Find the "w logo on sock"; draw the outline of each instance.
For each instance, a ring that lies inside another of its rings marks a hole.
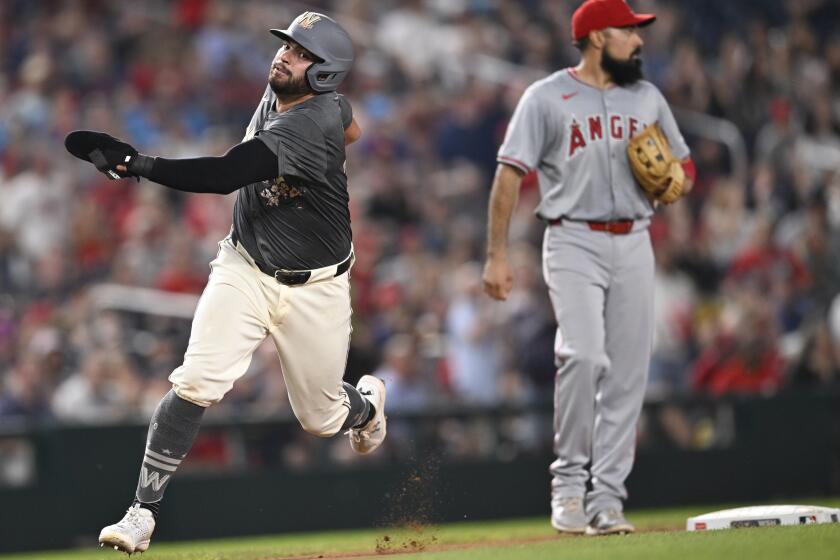
[[[139,483],[142,488],[147,488],[151,485],[153,491],[158,492],[168,481],[171,475],[167,474],[160,478],[160,473],[156,471],[150,471],[144,464],[141,468],[140,479]]]

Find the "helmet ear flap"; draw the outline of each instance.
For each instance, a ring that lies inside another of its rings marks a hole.
[[[327,81],[330,81],[335,79],[336,75],[335,73],[322,73],[324,72],[320,73],[316,76],[316,81],[319,83]]]
[[[306,72],[307,81],[312,89],[318,93],[333,91],[341,84],[349,72],[349,68],[344,67],[341,63],[331,62],[313,63]]]

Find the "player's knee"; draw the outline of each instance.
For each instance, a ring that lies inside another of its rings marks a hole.
[[[172,382],[173,390],[179,397],[190,402],[206,407],[210,406],[220,401],[229,388],[216,383],[209,383],[202,376],[192,374],[183,367],[176,369],[168,379]]]
[[[557,356],[558,360],[558,368],[568,364],[573,365],[582,370],[591,371],[595,372],[609,369],[610,361],[605,351],[592,350],[576,352],[564,357]]]
[[[178,397],[185,400],[204,407],[208,407],[220,401],[222,396],[209,393],[193,385],[186,383],[188,384],[173,384],[173,390]]]
[[[317,437],[328,438],[334,436],[340,428],[340,425],[336,426],[335,422],[325,415],[319,414],[310,414],[298,414],[298,419],[303,429],[308,433]]]

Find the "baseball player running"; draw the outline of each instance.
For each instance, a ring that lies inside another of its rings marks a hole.
[[[286,30],[270,30],[284,42],[271,63],[266,91],[241,142],[223,156],[177,160],[140,155],[133,147],[101,133],[81,131],[68,135],[66,146],[74,155],[90,161],[112,178],[140,176],[181,191],[227,194],[238,190],[231,235],[219,243],[219,253],[211,265],[211,275],[197,307],[183,364],[171,374],[172,389],[161,401],[152,417],[134,502],[120,521],[101,530],[98,542],[129,553],[148,549],[164,490],[193,443],[205,408],[221,400],[248,368],[253,351],[267,335],[276,345],[293,411],[306,432],[326,438],[347,429],[352,450],[364,454],[374,451],[385,439],[385,386],[377,377],[363,376],[356,387],[342,382],[351,331],[351,307],[348,272],[353,263],[344,145],[361,136],[346,99],[334,92],[350,70],[355,56],[350,37],[338,23],[323,14],[304,12]]]
[[[673,202],[692,188],[694,172],[688,149],[663,96],[654,85],[642,79],[640,28],[654,22],[654,14],[635,14],[623,0],[585,0],[572,17],[573,38],[582,55],[577,67],[561,70],[529,86],[517,105],[500,150],[489,204],[488,249],[483,278],[485,290],[494,299],[505,300],[513,285],[507,254],[507,235],[511,214],[517,202],[522,176],[536,169],[541,197],[536,214],[547,223],[543,246],[543,271],[557,320],[554,443],[557,458],[551,465],[551,524],[559,532],[595,535],[632,532],[635,528],[624,518],[622,505],[627,496],[624,484],[633,464],[635,427],[642,404],[652,342],[654,261],[647,228],[656,204]]]

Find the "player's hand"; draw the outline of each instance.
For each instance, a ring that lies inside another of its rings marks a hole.
[[[111,180],[116,180],[128,177],[136,177],[135,173],[130,172],[127,164],[136,158],[139,153],[133,146],[105,133],[93,131],[80,130],[69,133],[65,139],[65,147],[71,154],[80,159],[93,163],[98,170],[102,172]]]
[[[483,287],[485,292],[494,299],[499,300],[506,300],[513,286],[513,278],[512,271],[506,257],[489,257],[486,262],[483,273]]]

